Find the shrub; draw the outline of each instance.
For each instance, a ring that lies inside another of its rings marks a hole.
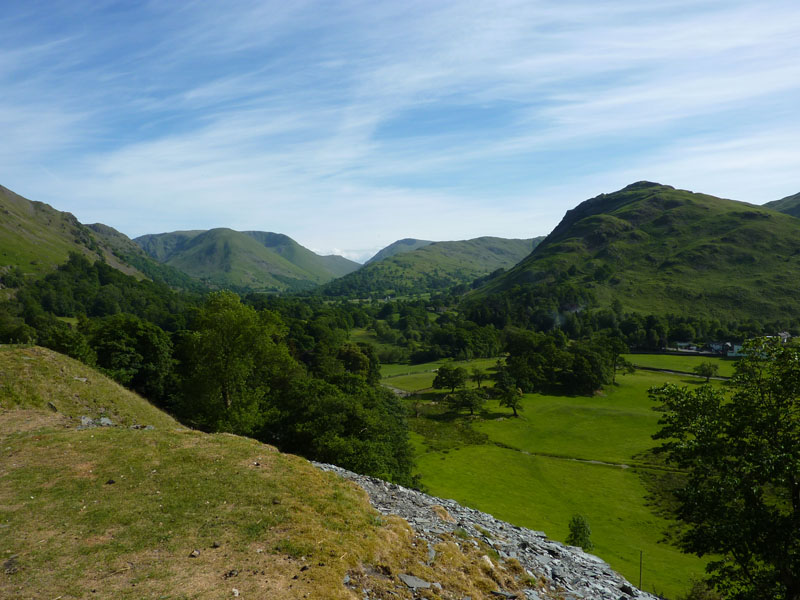
[[[570,521],[569,526],[570,532],[565,542],[569,545],[581,547],[585,551],[590,551],[595,547],[590,539],[591,531],[587,521],[583,515],[573,515]]]

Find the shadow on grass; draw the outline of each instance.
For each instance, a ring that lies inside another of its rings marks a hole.
[[[522,419],[524,415],[519,414],[515,417],[513,413],[509,410],[505,411],[501,411],[499,410],[495,411],[483,410],[480,414],[481,418],[486,420],[511,419]]]

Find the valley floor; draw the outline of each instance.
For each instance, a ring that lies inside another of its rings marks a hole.
[[[648,388],[668,382],[695,387],[704,381],[700,378],[645,371],[617,377],[617,385],[594,397],[525,395],[519,419],[490,399],[478,416],[456,415],[439,403],[446,393],[430,389],[438,363],[410,367],[411,373],[398,375],[401,366],[387,365],[385,383],[418,394],[405,400],[418,416],[410,419],[420,478],[430,493],[457,501],[523,527],[544,531],[550,538],[562,541],[567,537],[570,518],[577,513],[585,516],[591,526],[594,552],[636,585],[642,556],[642,589],[674,599],[685,592],[692,577],[702,575],[705,563],[694,556],[685,555],[664,541],[673,525],[659,513],[651,495],[656,476],[666,471],[648,452],[656,445],[650,437],[658,428],[658,415],[647,395]],[[459,362],[464,367],[488,369],[495,360]]]

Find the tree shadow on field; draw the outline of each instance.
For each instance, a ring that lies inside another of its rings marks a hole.
[[[498,410],[490,409],[492,410],[483,410],[479,413],[481,418],[487,420],[510,419],[514,419],[514,420],[523,418],[522,414],[519,414],[516,418],[510,409]]]

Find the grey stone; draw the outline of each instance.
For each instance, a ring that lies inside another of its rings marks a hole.
[[[104,427],[108,427],[113,426],[113,423],[109,418],[105,417],[101,417],[99,420],[99,425]]]
[[[567,599],[618,600],[621,592],[632,591],[637,600],[657,600],[656,596],[638,591],[600,559],[577,548],[570,548],[546,538],[545,534],[502,522],[487,514],[460,505],[453,500],[441,499],[374,478],[356,474],[332,465],[313,463],[320,469],[333,472],[356,483],[366,491],[374,508],[383,515],[396,515],[407,520],[416,533],[417,542],[427,542],[430,565],[432,545],[441,542],[440,534],[458,532],[454,538],[457,543],[477,545],[477,540],[490,540],[500,556],[512,556],[517,558],[530,577],[538,581],[536,589],[524,589],[525,600],[538,600],[556,593]],[[441,521],[432,511],[434,505],[443,506],[454,519],[453,523]],[[470,538],[464,540],[464,531]]]
[[[415,576],[407,574],[399,574],[398,577],[404,584],[410,588],[415,589],[426,589],[431,587],[431,583],[421,579]]]
[[[637,591],[631,585],[624,583],[618,588],[624,593],[628,595],[633,597],[637,596]]]
[[[434,561],[436,556],[436,552],[432,544],[428,543],[428,550],[427,565],[430,566],[433,562]]]

